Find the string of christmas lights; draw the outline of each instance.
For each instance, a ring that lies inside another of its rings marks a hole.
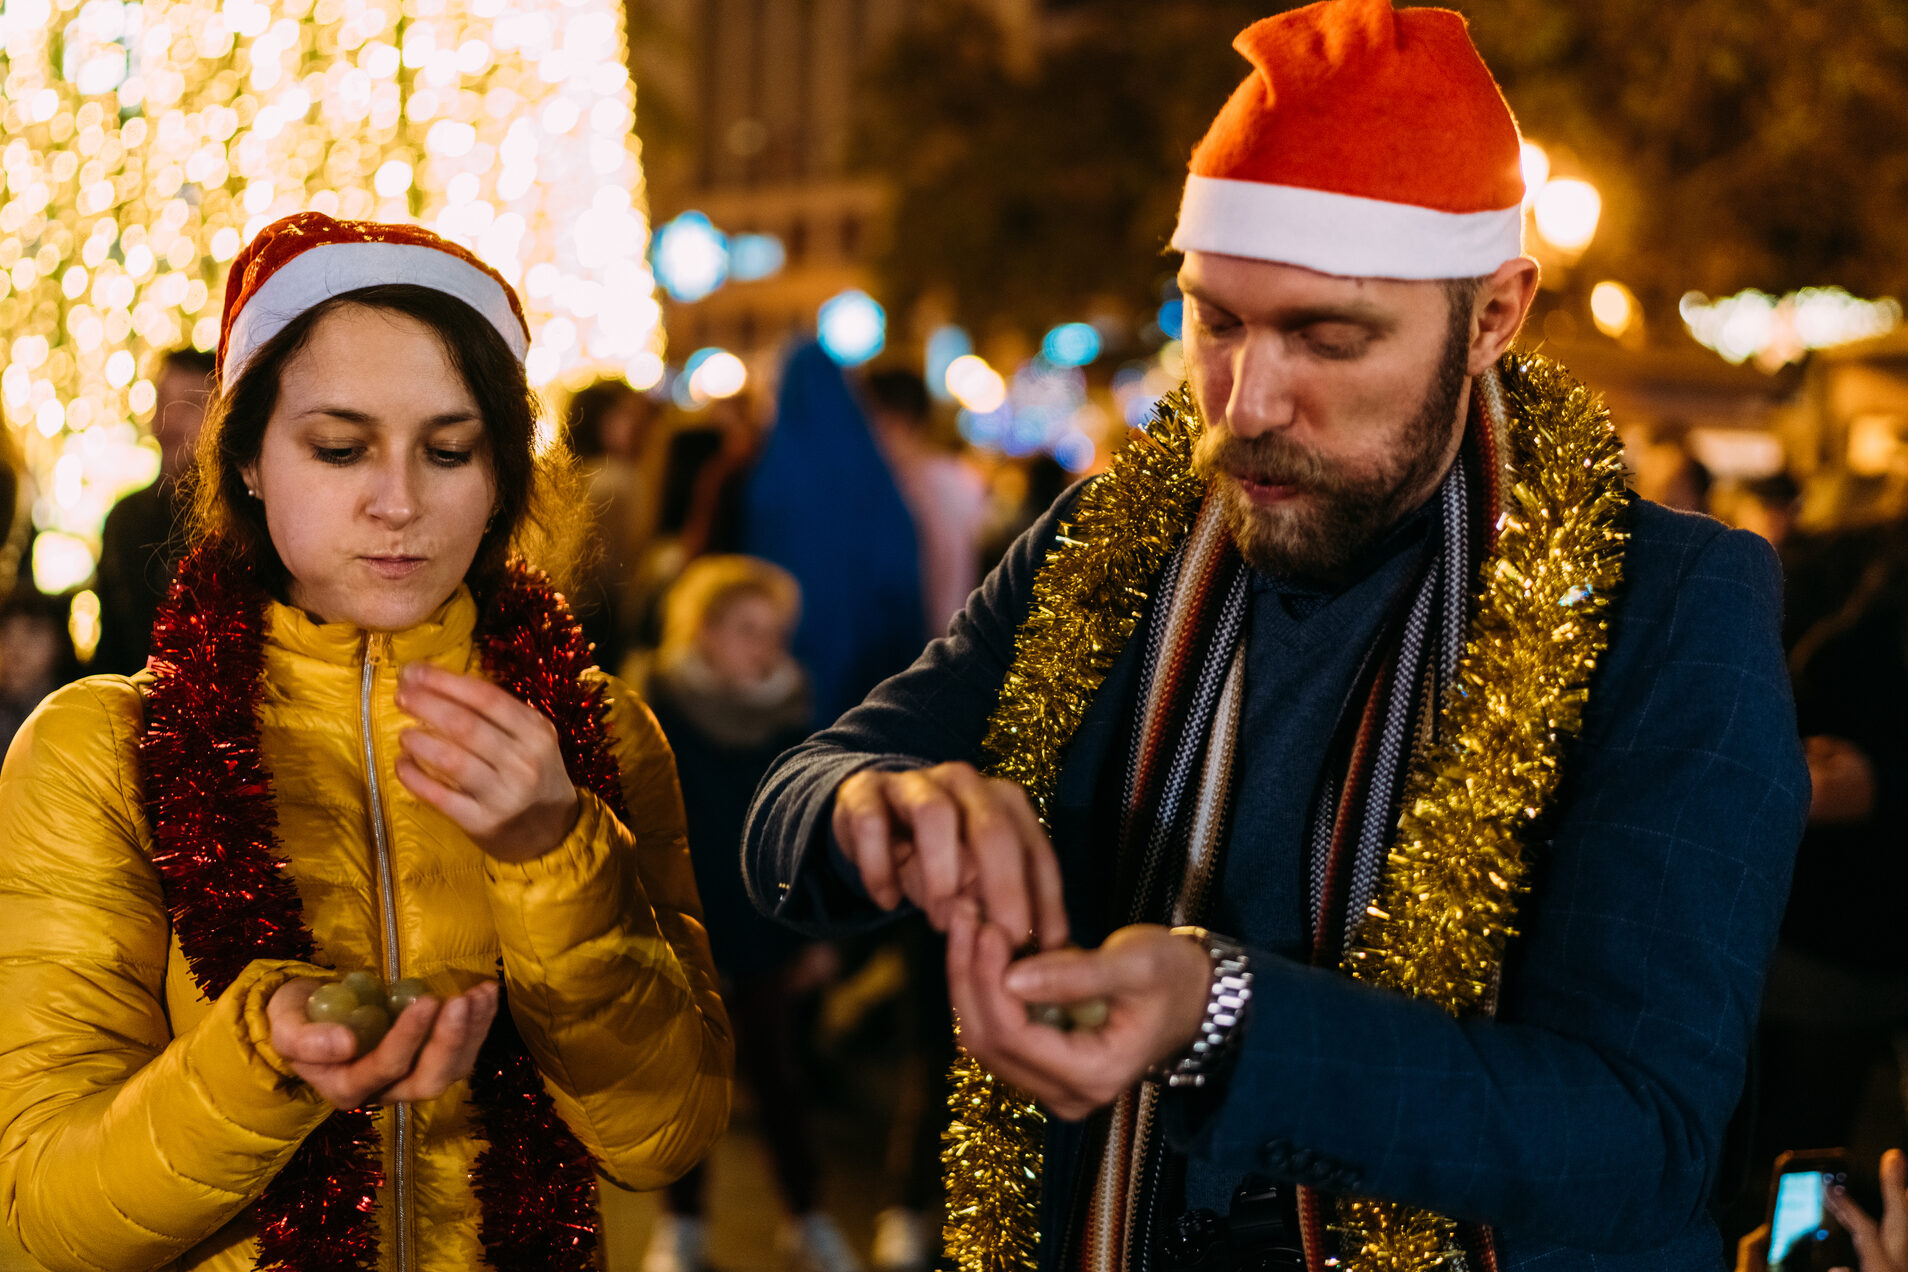
[[[67,592],[91,576],[104,516],[115,500],[156,476],[159,454],[134,423],[152,409],[156,388],[144,375],[153,352],[182,343],[214,347],[224,270],[250,236],[273,219],[306,208],[344,217],[419,222],[473,249],[520,288],[531,328],[530,380],[540,386],[606,371],[644,388],[661,378],[663,341],[654,289],[621,4],[609,0],[24,0],[0,5],[0,175],[0,403],[35,479],[35,578],[44,591]]]

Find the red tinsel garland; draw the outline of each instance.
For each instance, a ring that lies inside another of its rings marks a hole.
[[[200,547],[183,561],[154,625],[151,665],[157,679],[145,695],[147,727],[139,749],[157,870],[185,959],[206,998],[217,999],[253,958],[311,960],[315,947],[279,842],[273,787],[260,753],[258,721],[267,595],[215,544]],[[594,1267],[598,1233],[593,1159],[559,1117],[505,1006],[480,1051],[470,1082],[476,1124],[487,1143],[471,1170],[486,1258],[498,1272],[583,1272]],[[497,684],[544,712],[555,723],[570,779],[626,817],[618,769],[608,747],[600,688],[584,679],[591,652],[565,605],[541,574],[513,564],[482,614],[475,637],[486,669]],[[360,1109],[334,1112],[304,1141],[253,1206],[260,1233],[257,1268],[295,1272],[367,1272],[377,1264],[376,1192],[384,1184],[374,1114]]]

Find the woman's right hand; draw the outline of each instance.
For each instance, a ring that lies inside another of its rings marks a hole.
[[[488,981],[444,1002],[429,996],[417,1000],[401,1013],[374,1049],[358,1057],[356,1036],[344,1024],[313,1022],[306,1017],[307,1002],[322,982],[302,977],[286,983],[274,993],[267,1006],[272,1046],[300,1078],[339,1110],[375,1103],[389,1104],[435,1098],[469,1073],[498,1008],[498,983]]]

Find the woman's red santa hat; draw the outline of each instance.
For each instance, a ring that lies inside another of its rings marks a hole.
[[[1522,253],[1523,195],[1519,136],[1513,115],[1456,12],[1427,8],[1393,9],[1391,0],[1326,0],[1254,23],[1233,44],[1256,68],[1233,94],[1194,153],[1172,247],[1293,264],[1343,276],[1434,279],[1482,276]]]
[[[495,327],[519,361],[526,356],[530,337],[519,299],[504,277],[466,249],[416,225],[340,221],[314,211],[285,217],[261,229],[236,259],[226,282],[218,360],[219,384],[229,388],[258,349],[304,312],[334,297],[374,285],[409,284],[437,290],[464,302]]]

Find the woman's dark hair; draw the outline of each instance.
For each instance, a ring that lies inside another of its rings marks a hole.
[[[572,463],[560,444],[539,452],[535,430],[541,407],[526,378],[524,368],[493,326],[466,303],[431,288],[390,283],[336,296],[302,313],[257,350],[235,382],[223,388],[209,408],[198,451],[190,527],[194,544],[217,540],[269,590],[282,595],[287,573],[271,540],[262,504],[248,495],[242,469],[256,461],[278,396],[282,371],[326,315],[346,306],[362,306],[402,314],[434,330],[479,407],[488,440],[498,503],[466,578],[481,595],[514,552],[551,572],[561,586],[580,538]]]

